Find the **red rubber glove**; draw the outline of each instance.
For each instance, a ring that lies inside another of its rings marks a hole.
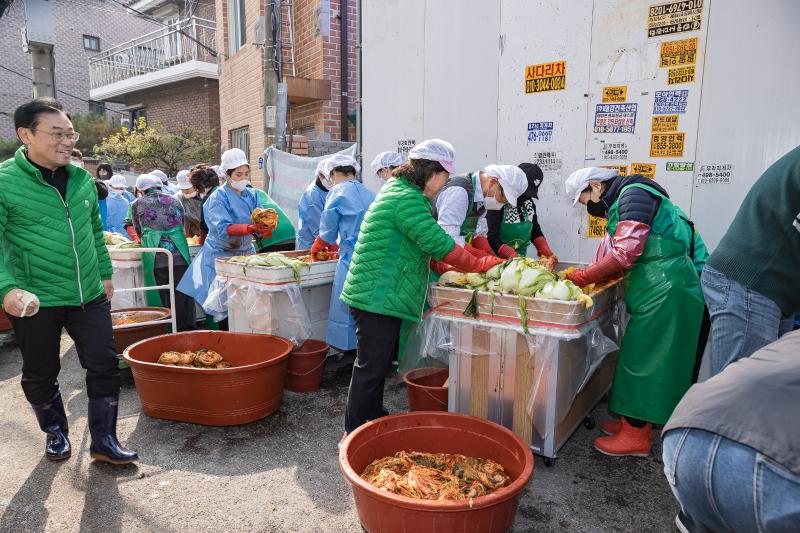
[[[612,254],[608,254],[599,261],[590,265],[586,268],[581,270],[577,270],[567,275],[566,278],[581,287],[609,279],[624,271],[624,268]]]
[[[488,256],[481,258],[476,258],[459,245],[455,245],[451,252],[444,257],[444,262],[452,265],[455,269],[465,273],[474,272],[485,272],[495,266],[504,262],[504,260],[493,256]]]
[[[338,251],[338,246],[329,244],[325,241],[318,235],[315,240],[310,249],[310,254],[312,262],[317,261],[317,254],[320,252],[325,252]],[[332,246],[336,246],[336,250],[333,250]]]
[[[540,257],[550,257],[555,255],[550,248],[548,242],[544,236],[540,236],[533,240],[534,247],[535,246]]]
[[[260,226],[256,225],[257,226],[252,226],[255,230],[255,235],[263,239],[268,239],[272,237],[273,229],[264,226]]]
[[[489,253],[481,249],[475,247],[468,243],[465,243],[464,248],[469,253],[474,256],[472,257],[480,258],[488,256],[493,256],[493,253]]]
[[[137,234],[133,225],[130,225],[125,228],[127,233],[131,240],[132,241],[137,243],[138,244],[142,243],[141,242],[140,238]]]
[[[431,258],[430,265],[430,269],[434,272],[440,275],[444,274],[446,272],[456,270],[455,268],[448,264]]]
[[[488,253],[488,254],[495,255],[494,251],[486,236],[477,236],[472,239],[471,243],[470,243],[473,247]]]
[[[503,244],[498,251],[498,256],[504,259],[508,259],[520,256],[512,247],[506,244]]]
[[[253,225],[243,224],[230,224],[227,229],[227,234],[230,236],[242,237],[257,233],[257,227]]]

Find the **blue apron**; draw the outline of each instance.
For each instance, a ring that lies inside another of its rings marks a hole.
[[[340,256],[333,283],[329,310],[326,343],[343,351],[356,349],[355,323],[350,313],[350,307],[341,301],[340,297],[350,264],[362,221],[370,205],[375,198],[375,194],[359,182],[350,180],[334,186],[328,194],[320,222],[320,236],[325,242],[332,243],[338,239]]]
[[[178,285],[177,290],[192,297],[202,306],[207,298],[210,286],[216,276],[215,259],[255,253],[251,236],[235,237],[227,235],[227,227],[232,224],[249,224],[252,212],[258,205],[256,193],[248,188],[239,195],[226,185],[215,190],[203,205],[203,213],[209,232],[204,244]]]
[[[301,250],[306,250],[310,248],[319,233],[321,214],[325,206],[326,199],[329,192],[321,189],[314,180],[306,189],[300,199],[298,211],[298,222],[296,242],[296,249]]]

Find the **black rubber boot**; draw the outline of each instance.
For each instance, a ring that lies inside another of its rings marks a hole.
[[[118,409],[118,396],[110,396],[89,400],[88,419],[92,441],[90,449],[90,456],[96,460],[113,464],[128,464],[139,460],[136,452],[124,448],[119,442],[116,435],[116,428]]]
[[[45,452],[48,459],[54,461],[65,460],[71,456],[71,446],[68,436],[68,423],[62,399],[59,391],[48,403],[39,405],[32,405],[41,429],[47,434]]]

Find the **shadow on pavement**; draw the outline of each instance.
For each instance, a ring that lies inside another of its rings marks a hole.
[[[45,505],[50,495],[54,478],[58,469],[64,462],[51,462],[43,456],[23,484],[12,498],[4,512],[0,524],[0,531],[15,531],[38,532],[45,531],[47,526],[49,514]],[[42,448],[43,453],[44,435],[42,435]]]

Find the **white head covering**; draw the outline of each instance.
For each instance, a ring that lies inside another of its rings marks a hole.
[[[353,157],[342,154],[334,154],[325,160],[325,164],[328,175],[334,168],[341,167],[351,166],[355,168],[356,174],[360,173],[361,168],[357,161]]]
[[[226,175],[219,165],[215,165],[211,167],[215,172],[219,178],[226,178]]]
[[[112,188],[125,189],[127,185],[127,181],[125,177],[119,174],[115,174],[109,179],[109,184]]]
[[[233,170],[241,166],[245,165],[249,166],[249,162],[244,151],[238,148],[233,148],[226,151],[222,154],[220,167],[224,174],[229,170]]]
[[[151,173],[149,174],[142,174],[137,178],[136,183],[136,188],[141,191],[144,192],[152,188],[162,188],[162,182],[160,178]]]
[[[404,161],[404,157],[400,153],[389,151],[385,151],[378,154],[371,163],[371,168],[374,174],[377,174],[380,169],[388,167],[396,167],[402,165]]]
[[[329,176],[329,169],[326,169],[326,165],[327,157],[319,161],[316,168],[315,172],[315,176],[320,177],[318,176],[322,175],[326,178],[330,177]]]
[[[452,174],[454,170],[455,151],[453,146],[449,142],[438,139],[426,140],[419,144],[413,147],[409,153],[409,159],[425,159],[439,162],[445,170]]]
[[[574,172],[569,176],[565,182],[565,188],[567,196],[573,198],[573,206],[576,205],[581,194],[591,181],[606,181],[612,179],[618,175],[619,171],[615,169],[609,169],[593,167],[587,167]]]
[[[190,181],[189,176],[189,170],[180,170],[177,175],[177,183],[179,189],[184,190],[191,189],[193,186]]]
[[[150,172],[150,174],[159,178],[162,183],[167,183],[168,181],[168,176],[163,171],[159,169],[155,169]]]
[[[528,187],[528,181],[524,171],[517,166],[511,165],[500,165],[494,164],[488,166],[484,169],[484,173],[490,176],[497,178],[503,190],[504,195],[510,205],[516,207],[519,197],[524,194]]]

